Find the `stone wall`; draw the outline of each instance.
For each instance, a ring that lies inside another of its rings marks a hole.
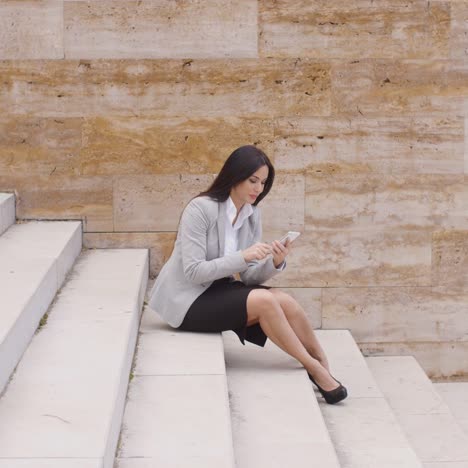
[[[138,1],[43,1],[0,0],[0,191],[15,191],[20,219],[83,219],[86,247],[150,247],[153,277],[171,253],[181,209],[194,194],[207,187],[229,154],[238,146],[255,143],[270,156],[279,174],[271,194],[261,203],[266,242],[291,229],[303,231],[283,274],[269,282],[298,296],[316,327],[350,329],[364,351],[379,354],[414,354],[432,377],[468,373],[468,13],[468,1],[334,0]]]

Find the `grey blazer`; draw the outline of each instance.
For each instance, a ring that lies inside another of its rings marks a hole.
[[[181,216],[174,249],[169,259],[162,268],[150,292],[148,305],[154,310],[172,327],[177,328],[182,322],[191,304],[211,285],[214,280],[240,273],[241,281],[248,285],[261,284],[281,271],[275,268],[271,255],[260,261],[256,260],[246,263],[241,251],[262,239],[261,213],[258,206],[252,206],[253,212],[244,222],[239,231],[238,248],[237,252],[223,256],[225,238],[226,202],[220,203],[206,196],[195,198],[188,203]]]

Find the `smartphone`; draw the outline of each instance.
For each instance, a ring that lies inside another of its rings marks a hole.
[[[288,238],[290,239],[290,242],[292,242],[298,237],[299,237],[301,233],[299,232],[293,231],[289,231],[286,235],[281,238],[280,242],[281,242],[284,246]]]

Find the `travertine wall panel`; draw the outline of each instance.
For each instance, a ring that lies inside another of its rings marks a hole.
[[[449,294],[468,294],[468,230],[460,231],[452,230],[454,231],[437,231],[433,233],[432,262],[432,283],[436,289],[442,293]],[[468,299],[463,310],[468,314]],[[467,203],[464,208],[467,209],[468,205]]]
[[[259,4],[259,17],[260,29],[259,50],[261,55],[272,56],[328,57],[341,59],[358,58],[446,58],[449,52],[450,26],[450,4],[446,2],[428,2],[424,0],[417,0],[409,2],[405,0],[391,0],[375,2],[371,0],[355,0],[351,2],[332,2],[325,0],[303,0],[296,2],[285,0],[261,0]]]
[[[468,334],[468,322],[466,318],[468,311],[468,294],[450,295],[434,292],[431,288],[405,287],[398,288],[324,288],[322,295],[322,321],[324,328],[348,328],[358,342],[403,342],[407,341],[422,342],[453,341],[467,340]]]
[[[252,116],[268,118],[285,115],[328,115],[331,107],[330,64],[304,59],[233,59],[169,60],[104,60],[82,61],[75,60],[53,61],[0,61],[0,75],[3,83],[0,89],[0,108],[6,108],[10,114],[25,114],[39,116],[74,117],[112,115],[126,116],[199,116],[203,117]]]
[[[305,210],[306,230],[393,230],[431,229],[439,227],[451,228],[455,227],[468,229],[468,188],[463,175],[444,175],[422,174],[415,175],[353,174],[332,174],[308,173],[306,177],[305,196]]]
[[[295,243],[293,251],[290,255],[287,269],[269,281],[270,285],[285,287],[315,287],[386,286],[431,286],[431,233],[423,231],[419,232],[406,231],[390,232],[381,231],[373,232],[362,231],[336,232],[316,231],[318,232],[305,232]],[[281,232],[267,231],[264,236],[268,240],[281,237]]]
[[[159,273],[163,265],[169,258],[173,249],[176,236],[176,233],[172,232],[158,233],[154,232],[134,233],[113,233],[109,232],[103,233],[96,233],[86,232],[83,237],[83,245],[87,248],[148,248],[150,253],[149,262],[150,276],[154,277]]]
[[[257,0],[234,0],[220,2],[215,0],[185,0],[174,2],[156,2],[152,0],[121,0],[117,2],[110,0],[101,0],[96,2],[78,1],[69,1],[64,4],[65,48],[65,58],[162,58],[257,57]]]
[[[373,172],[373,173],[412,174],[424,173],[437,174],[463,174],[464,160],[464,118],[451,116],[437,117],[411,117],[403,116],[391,117],[384,116],[368,118],[360,117],[346,118],[324,117],[284,118],[276,119],[274,131],[275,139],[275,161],[277,168],[300,171],[306,170],[321,173],[346,173],[355,174]]]
[[[13,116],[2,114],[0,118],[0,174],[13,176],[18,175],[44,175],[76,175],[80,174],[79,161],[79,155],[82,144],[82,119],[66,118],[62,119],[25,117],[26,116]]]
[[[454,1],[451,5],[451,29],[450,44],[451,58],[468,60],[468,2],[464,0]]]
[[[0,174],[0,186],[3,190],[16,191],[16,218],[35,219],[78,219],[83,221],[83,231],[108,232],[113,232],[112,193],[112,180],[104,177],[56,176],[37,176],[31,177],[27,174],[15,176]]]
[[[180,175],[128,176],[116,177],[114,183],[114,230],[126,232],[137,231],[175,231],[184,207],[192,198],[202,191],[207,189],[213,180],[213,175]]]
[[[226,116],[222,118],[199,118],[173,117],[169,118],[121,117],[110,118],[100,117],[86,119],[83,128],[83,144],[80,154],[80,170],[82,174],[91,175],[171,174],[196,174],[217,173],[230,153],[236,148],[244,144],[246,140],[255,142],[268,154],[273,154],[273,124],[271,120],[255,119],[244,119]]]
[[[365,354],[376,355],[411,355],[415,357],[426,372],[430,378],[438,378],[449,377],[453,378],[460,377],[466,380],[467,369],[466,358],[468,354],[468,340],[455,342],[451,341],[447,342],[414,342],[410,341],[402,343],[360,343],[359,347]]]
[[[285,234],[288,230],[303,231],[305,226],[304,223],[304,176],[280,172],[276,172],[273,188],[264,200],[262,200],[259,205],[262,215],[262,225],[264,231],[273,230],[283,230]]]
[[[60,59],[64,57],[63,36],[63,2],[55,0],[35,0],[31,1],[19,0],[0,1],[0,59]]]
[[[402,114],[423,115],[464,116],[466,112],[466,99],[468,95],[468,60],[398,60],[368,60],[335,61],[332,68],[333,108],[332,114],[365,117]]]

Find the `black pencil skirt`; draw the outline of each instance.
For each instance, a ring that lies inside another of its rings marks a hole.
[[[193,303],[190,307],[182,323],[178,328],[185,331],[208,332],[218,332],[230,330],[235,331],[243,345],[248,341],[264,348],[267,338],[259,323],[247,327],[247,296],[254,289],[270,289],[270,287],[262,285],[247,286],[242,281],[234,281],[229,277],[215,280],[207,290],[202,293]]]

